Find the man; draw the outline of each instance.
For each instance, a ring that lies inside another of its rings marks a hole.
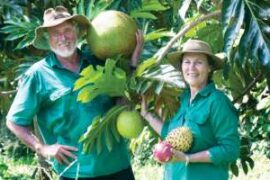
[[[106,96],[100,96],[88,103],[84,104],[76,102],[77,92],[72,91],[74,84],[83,68],[91,64],[95,66],[100,62],[93,57],[82,52],[77,47],[77,43],[80,35],[84,34],[90,23],[86,17],[79,15],[70,15],[65,7],[58,5],[55,9],[51,8],[46,10],[43,17],[44,21],[43,25],[36,29],[36,36],[33,43],[35,47],[42,49],[50,48],[52,52],[47,57],[36,63],[25,73],[20,83],[17,94],[7,116],[7,126],[16,136],[37,153],[45,157],[51,158],[54,169],[61,179],[73,179],[77,178],[88,179],[134,179],[125,142],[122,140],[111,152],[104,150],[99,155],[94,151],[88,154],[82,153],[82,144],[78,142],[81,135],[85,132],[95,116],[105,114],[113,104],[110,98]],[[136,33],[137,45],[133,53],[131,61],[132,66],[136,65],[143,45],[143,41],[141,32]],[[30,129],[36,115],[37,121],[43,140],[38,139]]]

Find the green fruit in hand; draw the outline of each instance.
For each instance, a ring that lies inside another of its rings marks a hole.
[[[88,45],[92,53],[100,59],[105,60],[108,58],[113,58],[121,54],[127,57],[132,53],[135,48],[136,44],[136,36],[137,26],[135,21],[131,17],[124,13],[119,11],[112,10],[108,10],[100,13],[92,20],[91,25],[87,33],[87,39]]]
[[[142,131],[144,127],[144,123],[140,115],[137,111],[122,111],[117,118],[117,129],[120,135],[121,135],[124,137],[129,139],[138,137],[139,135]]]

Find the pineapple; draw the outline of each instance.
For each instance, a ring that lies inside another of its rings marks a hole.
[[[175,149],[179,151],[186,152],[190,149],[193,141],[193,136],[191,130],[187,127],[184,126],[177,128],[171,131],[168,135],[165,140],[167,142]]]

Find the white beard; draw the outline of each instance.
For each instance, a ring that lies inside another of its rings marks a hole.
[[[63,50],[57,49],[59,48],[55,48],[51,46],[50,45],[51,50],[57,55],[64,58],[71,57],[69,56],[73,55],[77,48],[77,42],[73,44],[70,48],[66,48]]]

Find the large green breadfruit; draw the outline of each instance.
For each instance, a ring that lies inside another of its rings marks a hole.
[[[126,57],[130,55],[133,51],[136,45],[136,36],[137,26],[135,21],[130,17],[126,14],[122,12],[113,10],[108,10],[102,12],[95,17],[91,22],[92,26],[89,29],[87,35],[87,41],[91,51],[100,59],[105,60],[108,58],[112,58],[121,54]]]
[[[144,127],[144,123],[140,115],[137,111],[122,111],[117,118],[117,129],[120,135],[121,135],[124,137],[129,139],[138,137],[142,131]]]

